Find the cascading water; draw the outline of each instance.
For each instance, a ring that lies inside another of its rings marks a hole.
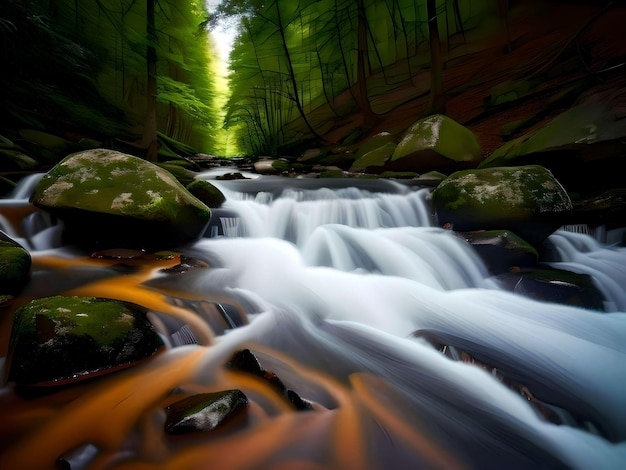
[[[611,314],[530,300],[498,289],[469,245],[448,231],[431,226],[428,189],[410,189],[390,183],[366,189],[297,187],[276,192],[285,182],[268,189],[243,182],[216,182],[228,197],[211,237],[180,249],[186,254],[209,262],[210,267],[173,277],[151,269],[120,279],[85,280],[57,289],[70,294],[107,296],[135,301],[174,319],[172,330],[185,323],[199,343],[173,348],[147,365],[79,387],[75,397],[58,410],[58,397],[30,407],[5,391],[0,407],[14,403],[0,428],[0,436],[7,436],[11,425],[23,431],[0,460],[10,468],[31,468],[63,454],[74,468],[232,468],[376,469],[381,468],[621,468],[626,460],[626,321],[624,300],[626,249],[599,244],[586,235],[558,232],[550,238],[560,256],[553,263],[590,274],[606,295]],[[240,388],[251,400],[246,426],[212,437],[196,436],[189,440],[169,441],[162,436],[163,417],[157,405],[175,386],[194,391]],[[295,412],[274,399],[268,388],[222,367],[235,350],[252,349],[266,369],[274,371],[287,386],[315,404],[312,412]],[[232,303],[245,312],[250,324],[217,331],[192,308],[179,307],[207,301]],[[59,264],[70,270],[93,265],[66,249],[32,251],[35,266],[43,271]]]

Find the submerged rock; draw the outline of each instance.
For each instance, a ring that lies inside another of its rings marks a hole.
[[[297,410],[312,410],[313,407],[311,403],[301,398],[297,393],[292,390],[287,388],[281,380],[276,374],[261,367],[255,355],[249,349],[245,349],[236,352],[225,366],[229,369],[236,371],[248,373],[258,377],[266,381],[290,403]]]
[[[386,166],[388,170],[403,171],[414,171],[420,173],[436,170],[444,172],[478,167],[482,157],[482,151],[477,138],[472,131],[455,121],[443,115],[433,115],[416,122],[409,128],[402,139],[398,144]]]
[[[165,429],[168,434],[183,434],[191,432],[206,432],[215,429],[245,410],[248,400],[244,393],[236,389],[210,393],[196,394],[175,402],[165,408],[166,416]]]
[[[564,217],[572,211],[572,203],[567,193],[549,170],[537,165],[530,165],[521,167],[500,167],[476,170],[466,170],[453,173],[440,184],[432,193],[432,199],[438,221],[442,225],[449,225],[456,231],[491,230],[495,229],[510,230],[536,247],[563,223]]]
[[[570,271],[546,267],[540,268],[527,268],[498,275],[494,278],[502,288],[535,300],[556,303],[594,310],[603,311],[605,298],[595,285],[589,275],[576,273]]]
[[[0,231],[0,294],[8,294],[13,295],[19,293],[29,280],[32,260],[29,252],[18,243]]]
[[[490,273],[495,274],[506,272],[513,268],[527,267],[531,267],[537,264],[539,256],[537,250],[525,241],[510,231],[504,230],[490,230],[486,231],[463,232],[458,234],[464,239],[473,247],[476,253],[480,256]]]
[[[34,205],[60,218],[64,223],[67,243],[103,248],[114,247],[138,248],[155,250],[179,245],[192,241],[202,236],[210,220],[210,209],[183,187],[171,173],[145,160],[118,152],[104,149],[93,149],[70,155],[49,171],[38,184],[31,199]]]
[[[131,303],[108,299],[91,297],[68,297],[57,296],[33,300],[15,312],[8,353],[7,380],[21,386],[54,386],[82,380],[128,367],[156,353],[164,345],[160,337],[146,317],[147,309]]]

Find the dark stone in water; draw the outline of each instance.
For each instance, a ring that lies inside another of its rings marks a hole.
[[[91,297],[67,297],[57,296],[34,300],[15,311],[7,361],[7,380],[19,386],[31,386],[44,387],[62,385],[94,377],[128,367],[154,354],[164,346],[160,337],[146,317],[146,309],[134,304],[115,300]]]
[[[513,267],[532,267],[536,265],[538,261],[538,254],[537,250],[524,240],[508,230],[483,230],[485,231],[458,232],[458,235],[472,245],[475,251],[482,259],[490,273],[495,274],[506,272]]]
[[[287,388],[281,380],[275,373],[266,370],[262,368],[256,357],[249,349],[245,349],[236,352],[231,358],[226,365],[228,369],[236,371],[249,373],[265,380],[289,402],[293,405],[295,409],[300,411],[313,409],[311,403],[303,399],[295,392]]]
[[[140,259],[146,256],[145,252],[141,250],[128,249],[122,248],[118,248],[116,249],[113,248],[105,250],[99,251],[92,253],[91,257],[98,259],[112,259],[119,260],[136,259]]]
[[[181,274],[193,269],[202,268],[208,267],[208,264],[200,260],[188,256],[180,255],[180,263],[176,265],[169,268],[165,268],[160,270],[161,272],[171,274]]]
[[[590,276],[559,269],[545,267],[540,269],[522,269],[499,275],[494,277],[501,287],[521,295],[537,300],[574,306],[594,310],[604,311],[604,303],[605,299],[601,292],[595,287]]]
[[[165,431],[170,434],[183,434],[193,432],[204,432],[211,431],[245,410],[248,400],[244,393],[239,390],[235,389],[212,393],[196,394],[171,404],[165,408],[166,416]]]

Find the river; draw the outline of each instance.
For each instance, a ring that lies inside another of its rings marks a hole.
[[[41,397],[21,397],[7,384],[0,395],[2,414],[0,468],[51,468],[60,456],[73,468],[155,469],[159,468],[358,469],[404,468],[475,469],[529,468],[620,469],[626,461],[626,248],[604,244],[585,234],[559,230],[548,239],[559,257],[553,265],[590,274],[606,298],[605,313],[533,300],[499,289],[471,247],[449,231],[433,226],[427,186],[414,188],[391,182],[328,181],[261,178],[248,181],[216,181],[211,171],[201,175],[221,188],[228,200],[214,215],[206,237],[176,250],[207,265],[178,275],[162,271],[174,261],[96,259],[75,248],[61,245],[60,230],[28,205],[27,181],[0,206],[0,227],[27,247],[33,258],[32,280],[2,319],[1,355],[6,350],[11,310],[33,298],[51,295],[92,295],[133,301],[152,309],[152,319],[170,347],[148,363]],[[163,406],[173,390],[198,392],[240,388],[250,401],[244,422],[220,432],[174,439],[163,434]],[[297,412],[278,399],[266,385],[223,368],[234,352],[247,348],[254,352],[264,368],[275,372],[288,387],[313,404],[314,411]]]

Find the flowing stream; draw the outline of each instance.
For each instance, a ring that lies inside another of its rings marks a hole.
[[[606,298],[606,313],[531,300],[499,289],[469,245],[448,231],[432,226],[428,188],[410,188],[390,182],[362,182],[358,188],[341,181],[324,189],[305,179],[286,189],[286,180],[261,179],[254,181],[215,182],[228,198],[222,209],[216,211],[206,238],[178,250],[209,265],[177,276],[163,272],[164,262],[144,263],[124,272],[112,261],[96,260],[74,248],[60,246],[59,229],[38,212],[28,215],[27,190],[4,202],[14,216],[0,219],[0,228],[28,247],[33,257],[33,278],[16,304],[45,295],[94,295],[135,301],[153,310],[153,320],[172,347],[149,363],[48,396],[27,399],[16,396],[9,386],[0,395],[2,450],[0,468],[47,468],[61,455],[75,468],[157,469],[166,468],[379,469],[383,468],[496,469],[532,468],[621,469],[626,459],[626,249],[603,244],[584,234],[559,231],[549,238],[558,256],[553,265],[590,274]],[[163,401],[176,388],[194,392],[239,388],[251,399],[245,422],[216,434],[173,439],[163,436]],[[222,367],[234,352],[246,347],[254,352],[265,369],[275,372],[288,387],[314,404],[314,411],[297,412],[285,405],[267,386]],[[10,318],[2,317],[2,345],[5,352]]]

